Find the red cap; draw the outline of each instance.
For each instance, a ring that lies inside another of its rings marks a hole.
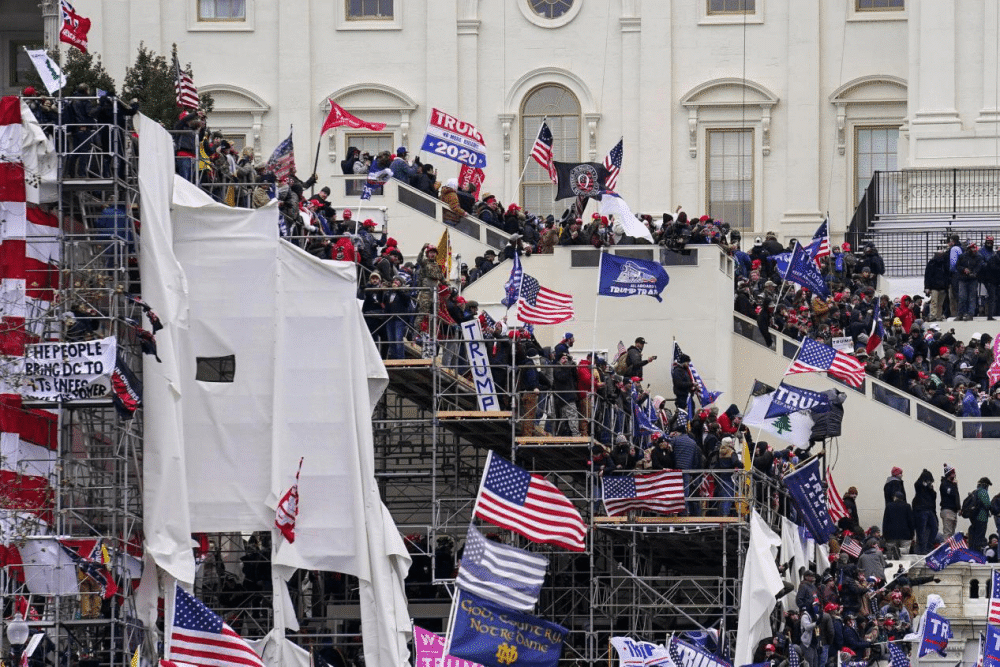
[[[847,251],[847,252],[851,251],[851,247],[850,243],[846,242],[844,242],[841,247],[843,251]]]
[[[901,353],[896,353],[895,355],[895,359],[900,361],[905,360],[905,356]]]
[[[641,382],[642,380],[643,379],[637,376],[632,376],[630,380],[634,383],[637,382]]]
[[[362,222],[363,226],[372,228],[376,227],[376,223],[371,219],[367,219]]]
[[[510,204],[507,210],[509,212],[517,210],[520,210],[520,207],[515,203],[511,203],[513,204]]]
[[[842,647],[841,652],[850,656],[856,656],[856,654],[854,651],[847,647]]]
[[[776,647],[772,644],[768,644],[765,646],[765,650],[772,651],[772,652],[776,651]]]
[[[835,611],[838,607],[835,603],[831,602],[828,602],[824,607],[824,611],[828,612]]]
[[[386,243],[386,247],[389,248],[394,247],[398,247],[398,242],[392,237],[388,237]]]
[[[351,219],[352,217],[352,213],[350,209],[345,209],[343,212],[343,218],[346,219]]]
[[[33,96],[37,94],[37,93],[36,89],[32,86],[28,86],[24,88],[23,93],[24,96]]]
[[[939,349],[939,355],[944,355],[948,353],[948,348],[945,346],[941,346]]]
[[[709,220],[709,216],[707,215],[702,215],[699,219],[700,222],[706,222]]]

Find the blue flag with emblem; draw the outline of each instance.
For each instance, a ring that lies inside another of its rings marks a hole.
[[[710,391],[707,387],[694,366],[693,362],[688,362],[688,370],[693,383],[698,391],[701,408],[713,404],[723,392],[719,391]],[[673,364],[679,364],[682,353],[678,343],[675,340],[673,354]]]
[[[785,477],[784,481],[802,520],[818,543],[826,543],[835,532],[835,528],[830,517],[827,501],[827,495],[820,474],[819,459],[815,459],[810,463],[801,467]]]
[[[655,261],[635,259],[627,257],[619,257],[606,253],[602,254],[598,295],[618,297],[625,297],[637,295],[649,295],[662,302],[660,295],[669,282],[669,277],[662,265]]]
[[[807,410],[822,412],[829,409],[830,401],[829,396],[823,393],[797,387],[781,382],[773,393],[771,402],[765,415],[767,419],[790,413]]]
[[[638,400],[638,390],[633,386],[631,390],[631,395],[633,407],[635,428],[635,435],[639,437],[651,435],[655,433],[662,433],[661,429],[655,426],[648,410],[640,406]],[[647,404],[651,404],[652,400],[647,396]]]
[[[928,610],[925,614],[919,656],[922,657],[933,651],[944,657],[947,655],[948,640],[953,637],[949,619]]]
[[[784,275],[784,279],[798,284],[825,298],[829,295],[829,291],[821,273],[810,255],[800,244],[796,243],[789,260],[788,267]]]
[[[465,591],[459,590],[455,604],[450,645],[447,649],[447,655],[474,661],[486,667],[557,667],[567,629],[557,624],[505,608]]]
[[[507,282],[505,284],[505,295],[501,302],[505,307],[510,308],[517,302],[521,289],[523,278],[523,271],[519,253],[515,253],[511,272]]]

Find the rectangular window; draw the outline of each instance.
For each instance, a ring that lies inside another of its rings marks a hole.
[[[8,58],[9,70],[6,84],[11,87],[23,87],[28,85],[37,75],[34,67],[24,48],[35,49],[42,49],[42,36],[32,40],[9,40],[8,45]],[[44,87],[39,87],[40,91],[44,91]]]
[[[244,21],[246,18],[246,0],[199,0],[198,8],[199,16],[199,21]]]
[[[222,357],[196,357],[196,380],[204,382],[234,382],[235,374],[235,354]]]
[[[392,20],[394,17],[394,0],[345,0],[346,6],[346,18],[349,20]]]
[[[345,148],[344,153],[346,157],[348,148],[355,147],[359,149],[362,154],[369,153],[373,158],[383,151],[388,151],[394,155],[396,148],[393,144],[393,136],[390,132],[381,134],[370,132],[355,134],[346,134],[345,139]],[[345,194],[351,196],[359,196],[363,193],[364,182],[359,179],[347,181],[345,188]],[[372,188],[372,194],[377,196],[383,194],[382,185]]]
[[[899,127],[862,127],[855,128],[855,203],[859,202],[876,171],[896,171],[898,167],[897,148],[899,133]],[[891,193],[883,193],[879,197],[887,196]]]
[[[715,219],[727,222],[735,229],[753,229],[753,174],[754,170],[753,149],[754,141],[753,130],[727,130],[708,130],[706,134],[707,148],[707,214]]]
[[[729,14],[755,14],[755,0],[707,0],[708,15]]]
[[[899,11],[905,9],[904,0],[855,0],[855,10],[860,12],[865,11]]]

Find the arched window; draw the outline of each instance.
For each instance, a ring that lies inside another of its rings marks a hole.
[[[521,135],[522,139],[521,164],[528,162],[520,190],[520,204],[531,212],[542,216],[561,212],[572,202],[568,200],[561,202],[554,201],[555,187],[546,171],[533,159],[529,160],[541,124],[544,118],[553,136],[553,151],[555,160],[572,162],[580,160],[581,130],[581,108],[578,99],[568,88],[553,84],[545,84],[534,89],[525,96],[521,110]]]

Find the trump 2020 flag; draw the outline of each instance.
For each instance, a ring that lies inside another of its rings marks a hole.
[[[985,559],[979,553],[971,551],[963,534],[959,532],[950,537],[943,543],[926,556],[925,562],[928,568],[934,571],[939,571],[951,564],[959,562],[985,563]]]
[[[601,264],[598,294],[606,296],[623,297],[638,295],[649,295],[662,302],[660,295],[669,282],[669,277],[662,265],[654,261],[636,259],[603,253],[601,257]]]
[[[784,275],[784,279],[794,282],[825,298],[830,295],[827,286],[810,254],[797,242],[790,258],[788,268]]]
[[[983,667],[1000,667],[1000,628],[988,623],[987,626],[983,650],[983,659],[982,663]]]
[[[947,655],[946,649],[948,645],[948,640],[953,637],[949,620],[929,610],[925,613],[924,624],[924,629],[919,652],[920,658],[933,651],[937,653],[943,657]]]
[[[771,402],[764,417],[768,419],[781,415],[806,410],[816,411],[821,410],[823,406],[829,406],[830,400],[826,394],[797,387],[781,382],[773,393]]]
[[[486,667],[557,667],[567,630],[560,625],[502,607],[465,591],[457,591],[448,655],[475,661]]]
[[[827,543],[836,530],[829,515],[826,492],[820,477],[819,459],[815,459],[810,463],[801,467],[785,477],[784,481],[805,525],[818,542]]]
[[[487,540],[475,526],[470,525],[456,581],[457,587],[508,608],[529,613],[537,603],[548,564],[548,557]]]

